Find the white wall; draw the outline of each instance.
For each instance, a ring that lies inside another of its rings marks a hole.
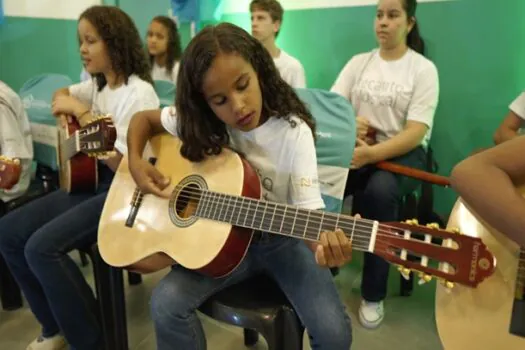
[[[317,8],[346,7],[376,5],[378,0],[279,0],[285,10],[286,10]],[[248,11],[251,0],[224,0],[224,13],[247,13]],[[418,0],[418,3],[426,2],[449,1],[458,1],[456,0]]]
[[[4,16],[24,17],[43,18],[66,19],[71,19],[76,20],[85,9],[93,5],[99,5],[103,2],[100,0],[4,0]]]

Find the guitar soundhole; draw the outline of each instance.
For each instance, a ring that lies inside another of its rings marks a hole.
[[[190,184],[184,187],[179,193],[175,202],[175,208],[177,215],[183,219],[187,219],[191,218],[196,213],[197,207],[199,203],[201,190],[196,184]]]
[[[201,196],[203,190],[208,190],[204,179],[198,176],[189,176],[181,181],[175,188],[172,194],[169,204],[169,213],[171,221],[178,227],[188,227],[198,220],[196,214]]]

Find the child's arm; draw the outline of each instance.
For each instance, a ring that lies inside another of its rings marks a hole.
[[[143,159],[143,151],[148,141],[155,135],[167,131],[161,121],[162,110],[148,110],[139,112],[134,115],[130,123],[127,136],[128,154],[129,167],[132,176],[143,193],[152,193],[161,197],[166,197],[169,195],[162,191],[170,184],[170,179],[165,177],[153,166],[147,161]]]
[[[452,171],[451,180],[452,187],[457,191],[466,203],[490,225],[522,246],[525,246],[525,200],[518,189],[525,184],[525,136],[520,136],[480,153],[474,155],[458,164]]]
[[[75,116],[81,126],[85,126],[88,121],[92,119],[91,109],[87,103],[92,97],[92,81],[81,83],[70,87],[59,89],[54,93],[52,103],[52,112],[55,116],[59,116],[61,114],[67,114]],[[73,95],[70,91],[70,88],[73,89]]]

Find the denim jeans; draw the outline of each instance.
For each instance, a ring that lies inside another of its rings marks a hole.
[[[373,164],[359,169],[350,171],[345,191],[345,197],[350,194],[354,195],[353,214],[359,213],[365,219],[377,220],[381,222],[399,221],[400,200],[407,194],[415,190],[419,182],[412,178],[377,169]],[[386,298],[389,269],[390,265],[382,257],[369,253],[364,253],[363,275],[361,289],[363,299],[372,302],[379,302]],[[426,157],[426,152],[421,146],[400,157],[390,160],[391,162],[419,169],[424,169]]]
[[[202,275],[179,266],[174,266],[168,275],[163,278],[153,292],[151,304],[151,311],[156,333],[157,349],[203,350],[207,348],[206,341],[202,326],[196,314],[196,309],[208,298],[223,289],[247,278],[256,273],[264,272],[274,279],[288,298],[311,337],[312,349],[333,350],[350,350],[352,339],[351,323],[336,289],[329,269],[319,267],[310,249],[301,241],[291,238],[263,234],[263,239],[252,244],[244,260],[232,273],[222,278],[215,279]]]
[[[99,167],[99,188],[97,194],[78,194],[70,195],[62,190],[58,190],[25,205],[0,218],[0,251],[23,292],[32,311],[42,326],[42,336],[49,337],[62,332],[73,349],[78,350],[99,349],[101,342],[101,332],[98,322],[97,304],[92,291],[83,276],[79,268],[67,254],[73,250],[86,247],[96,242],[98,224],[113,172],[102,163]]]

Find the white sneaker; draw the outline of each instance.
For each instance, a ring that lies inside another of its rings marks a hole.
[[[42,336],[40,336],[31,343],[25,350],[61,350],[67,348],[67,343],[65,339],[62,335],[59,334],[49,338],[45,338]]]
[[[383,301],[377,302],[368,302],[362,299],[359,311],[359,319],[362,326],[368,329],[374,329],[378,327],[381,323],[384,317],[384,312]]]

